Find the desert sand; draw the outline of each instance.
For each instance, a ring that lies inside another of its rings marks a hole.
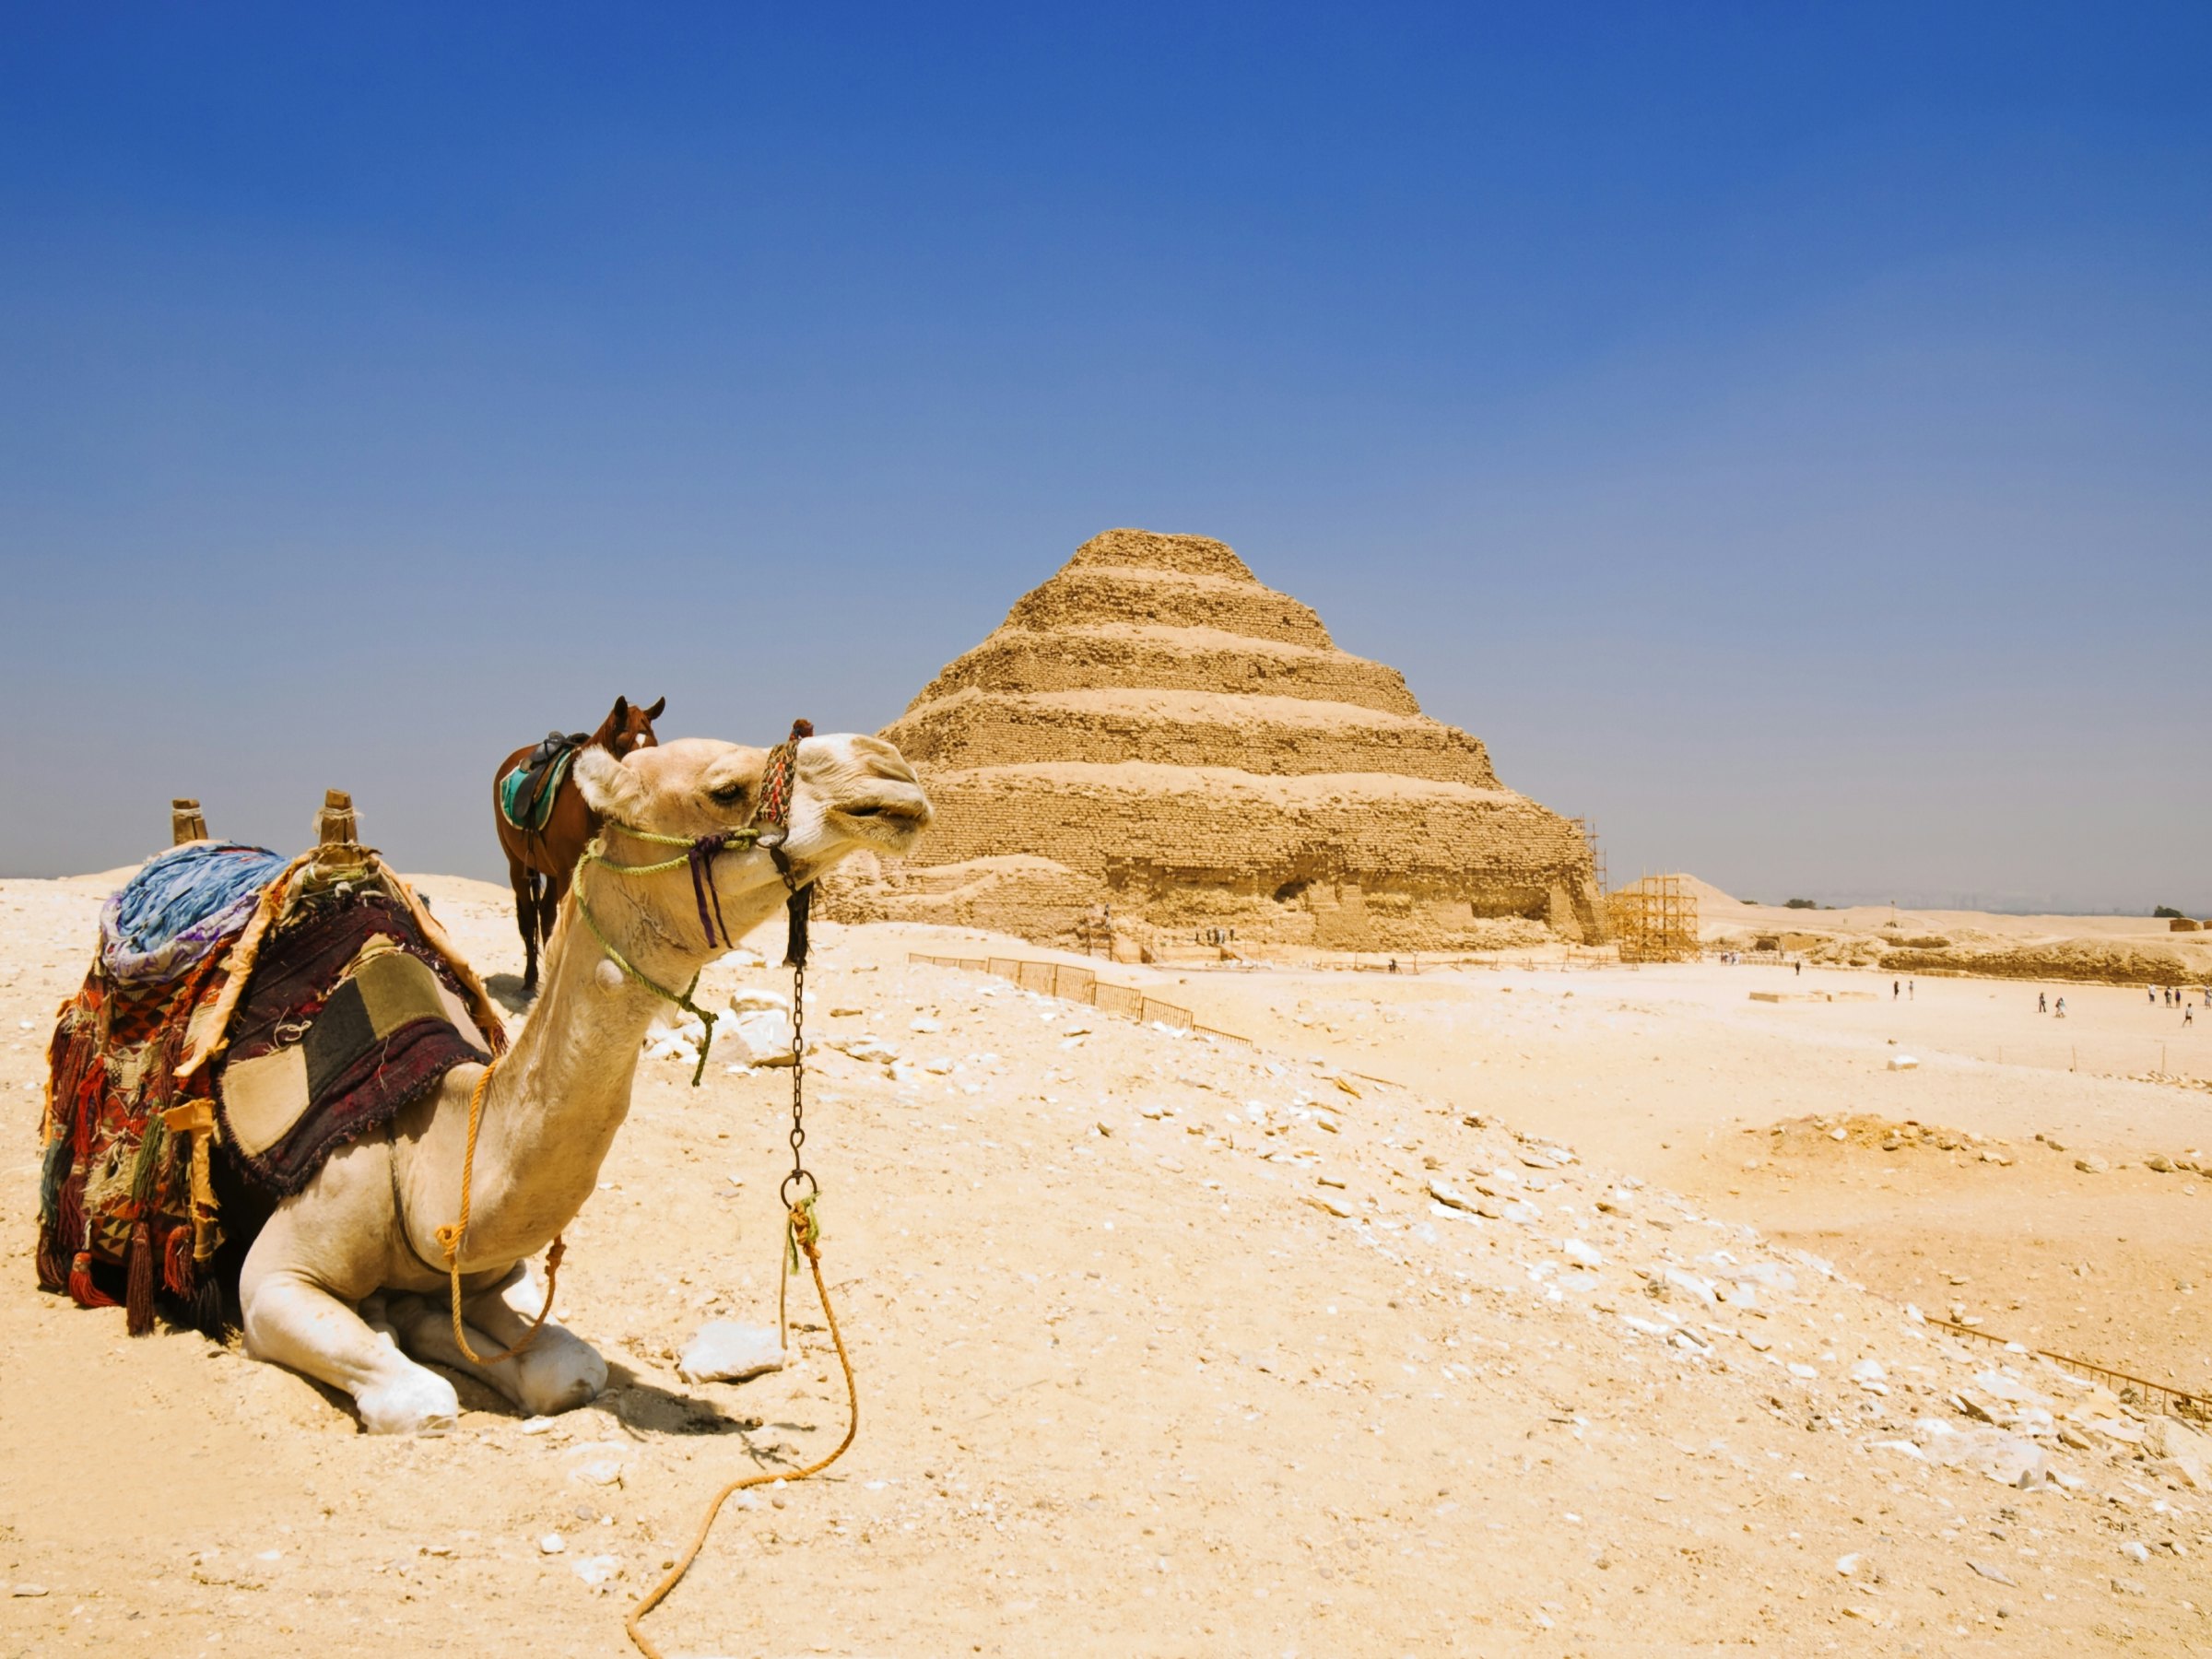
[[[861,1379],[861,1439],[832,1476],[735,1507],[653,1629],[674,1654],[1241,1653],[2186,1653],[2212,1646],[2212,1443],[2059,1366],[1936,1330],[1914,1308],[2203,1390],[2212,1379],[2200,1246],[2212,1179],[2145,1168],[2206,1150],[2212,1094],[2053,1065],[2032,983],[1925,979],[1892,1005],[1886,978],[1836,968],[1463,969],[1410,976],[1304,969],[1113,968],[1111,977],[1181,1003],[1252,1046],[1136,1024],[909,955],[1050,954],[975,930],[886,924],[819,929],[810,1151],[824,1181],[828,1261]],[[120,1310],[85,1312],[32,1288],[38,1097],[53,1007],[82,977],[107,879],[0,882],[0,1088],[12,1101],[0,1209],[13,1270],[0,1278],[0,1653],[621,1653],[620,1618],[724,1479],[833,1444],[843,1402],[817,1315],[801,1299],[803,1363],[745,1385],[685,1383],[672,1358],[708,1318],[772,1319],[786,1077],[649,1059],[597,1196],[571,1229],[559,1315],[606,1348],[614,1382],[592,1407],[535,1423],[464,1382],[461,1427],[437,1441],[366,1438],[328,1392],[190,1332],[126,1339]],[[521,958],[503,890],[435,877],[420,884],[481,970],[512,973]],[[2068,1039],[2180,1045],[2133,990],[2068,985]],[[788,979],[729,960],[701,994]],[[1777,988],[1840,1000],[1754,1002]]]

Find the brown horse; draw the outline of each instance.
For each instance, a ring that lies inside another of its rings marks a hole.
[[[509,822],[500,802],[500,781],[528,760],[536,745],[516,750],[501,762],[494,780],[495,827],[508,861],[518,926],[525,946],[526,962],[522,989],[525,995],[535,993],[539,944],[549,937],[560,900],[566,893],[580,856],[601,825],[598,817],[589,808],[571,771],[563,777],[545,827],[539,830],[520,830]],[[608,717],[581,747],[601,747],[620,760],[637,748],[655,746],[654,721],[665,712],[665,697],[648,706],[633,705],[618,696]]]

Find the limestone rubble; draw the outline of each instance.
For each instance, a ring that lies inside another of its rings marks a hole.
[[[1462,949],[1500,943],[1500,921],[1533,919],[1571,941],[1594,937],[1601,924],[1590,849],[1576,825],[1500,783],[1481,740],[1425,715],[1397,670],[1339,651],[1312,609],[1262,584],[1229,546],[1203,537],[1117,528],[1087,541],[1053,577],[1018,601],[998,630],[945,668],[885,733],[922,771],[940,816],[924,852],[897,870],[859,871],[836,885],[833,914],[984,924],[1039,940],[1073,941],[1102,905],[1116,924],[1169,942],[1233,929],[1238,942],[1357,950]]]

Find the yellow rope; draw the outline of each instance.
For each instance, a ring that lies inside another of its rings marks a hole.
[[[731,1481],[714,1494],[687,1549],[658,1583],[640,1600],[626,1618],[626,1633],[646,1659],[665,1659],[661,1650],[642,1633],[641,1622],[680,1582],[700,1553],[725,1500],[740,1490],[778,1482],[796,1482],[821,1473],[844,1454],[856,1438],[858,1423],[857,1393],[853,1371],[825,1284],[819,1252],[819,1231],[811,1199],[792,1206],[787,1222],[787,1247],[805,1253],[843,1373],[848,1399],[848,1427],[842,1439],[828,1455],[790,1474],[764,1471]],[[780,1295],[780,1324],[783,1312]]]
[[[462,1179],[459,1217],[455,1223],[435,1229],[435,1236],[446,1257],[451,1278],[451,1312],[453,1335],[463,1354],[471,1361],[483,1366],[511,1358],[528,1348],[546,1322],[553,1304],[559,1269],[565,1252],[565,1237],[557,1235],[548,1251],[546,1263],[547,1283],[542,1306],[528,1330],[512,1345],[491,1357],[476,1354],[465,1336],[463,1320],[460,1257],[471,1214],[473,1166],[484,1101],[489,1081],[500,1060],[495,1058],[482,1072],[471,1094]]]

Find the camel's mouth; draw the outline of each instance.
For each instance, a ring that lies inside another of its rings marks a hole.
[[[934,808],[919,788],[911,787],[836,804],[829,808],[829,816],[856,839],[887,852],[902,852],[917,841],[934,818]]]

